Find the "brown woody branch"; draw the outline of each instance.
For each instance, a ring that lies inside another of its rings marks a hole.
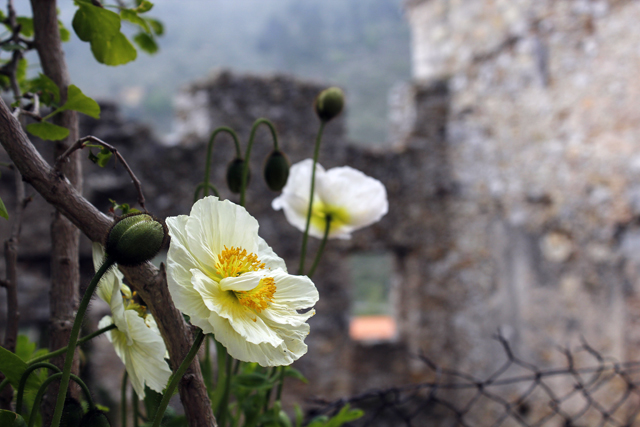
[[[137,191],[138,195],[138,202],[142,209],[146,212],[145,199],[142,190],[141,184],[131,169],[122,155],[118,151],[116,148],[94,136],[87,136],[78,140],[73,144],[60,156],[59,156],[54,165],[54,170],[60,172],[64,163],[68,161],[68,157],[74,152],[80,149],[85,148],[88,142],[90,142],[101,146],[111,151],[122,164],[130,176]]]
[[[47,164],[30,142],[17,121],[11,114],[4,102],[0,98],[0,142],[24,178],[49,203],[65,216],[93,241],[102,242],[112,222],[108,217],[100,212],[77,192],[71,183]],[[149,262],[139,267],[122,269],[129,282],[147,304],[157,322],[168,349],[173,369],[177,367],[187,354],[192,342],[188,327],[181,314],[175,307],[170,296],[164,274]],[[210,427],[216,424],[198,362],[194,361],[180,383],[179,389],[181,400],[191,427]]]

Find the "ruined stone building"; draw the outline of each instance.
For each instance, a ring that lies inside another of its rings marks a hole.
[[[321,293],[316,315],[310,320],[309,353],[296,364],[311,380],[312,386],[296,389],[296,393],[334,398],[373,388],[429,379],[424,364],[413,356],[423,352],[439,363],[483,377],[504,360],[501,348],[490,339],[500,329],[521,357],[539,366],[556,366],[564,360],[555,347],[575,344],[581,335],[599,352],[624,360],[640,360],[640,141],[640,25],[640,2],[625,0],[412,0],[405,7],[412,28],[413,81],[399,84],[390,94],[390,137],[386,148],[373,150],[346,141],[343,117],[327,125],[319,161],[326,168],[348,164],[384,182],[389,195],[389,212],[377,225],[358,231],[350,241],[331,241],[314,279]],[[218,72],[185,88],[178,98],[178,146],[161,146],[146,130],[113,117],[114,127],[87,119],[85,130],[119,147],[143,183],[150,210],[160,217],[187,213],[204,169],[204,146],[212,129],[223,125],[236,129],[245,145],[252,122],[259,117],[271,118],[279,132],[281,146],[293,163],[311,157],[318,122],[311,108],[314,96],[326,85],[283,76],[255,76]],[[391,339],[358,342],[348,334],[354,300],[352,261],[360,256],[389,260],[389,302],[397,330]],[[252,178],[246,207],[260,221],[260,233],[294,271],[302,235],[269,205],[275,196],[261,180],[262,163],[271,149],[267,128],[260,131],[251,159]],[[86,195],[104,210],[110,198],[133,203],[136,196],[124,171],[87,166]],[[46,257],[48,245],[32,236],[48,232],[40,210],[28,209],[33,225],[24,240],[33,239],[34,249],[22,246],[22,267],[32,267]],[[223,197],[238,200],[224,188],[224,171],[233,154],[231,141],[222,135],[214,147],[213,181]],[[21,277],[31,284],[47,274],[32,268]],[[44,296],[31,292],[38,302],[24,302],[40,308]]]

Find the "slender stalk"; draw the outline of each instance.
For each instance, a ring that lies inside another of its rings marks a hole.
[[[205,186],[204,182],[197,185],[194,194],[194,203],[199,200],[199,195],[201,190],[202,191],[203,190]],[[216,197],[219,197],[219,193],[216,188],[212,185],[208,183],[208,186]]]
[[[27,367],[22,375],[18,386],[16,402],[16,412],[21,414],[22,408],[22,404],[25,386],[28,379],[31,373],[36,370],[42,368],[47,368],[57,373],[61,373],[60,369],[56,366],[52,364],[44,362],[38,363]]]
[[[35,422],[36,416],[36,411],[40,408],[40,403],[45,392],[50,383],[62,377],[64,372],[59,372],[52,375],[45,380],[41,385],[36,395],[31,413],[29,418],[28,427],[33,427]],[[84,382],[77,376],[71,373],[70,378],[74,381],[80,386],[84,393],[90,408],[92,409],[96,406],[88,388]]]
[[[230,134],[234,141],[236,152],[236,156],[240,159],[242,155],[238,137],[235,131],[228,127],[219,127],[213,131],[208,142],[206,160],[205,169],[203,185],[204,197],[208,196],[208,192],[210,187],[209,181],[210,177],[212,154],[213,147],[216,136],[220,133],[223,132]],[[198,188],[196,191],[196,197],[198,192]],[[217,197],[217,191],[215,191]]]
[[[81,325],[87,308],[91,298],[99,282],[103,275],[114,263],[113,259],[107,255],[102,265],[91,281],[87,289],[79,306],[77,314],[74,321],[65,358],[63,373],[60,382],[57,401],[52,422],[52,427],[59,427],[61,417],[69,381],[74,354]]]
[[[227,354],[226,361],[226,374],[224,386],[224,393],[222,399],[220,403],[219,412],[216,416],[218,422],[220,427],[225,427],[228,413],[228,404],[230,392],[231,375],[232,371],[231,367],[233,360],[231,356]]]
[[[281,365],[279,375],[279,382],[276,396],[276,400],[277,402],[281,401],[281,399],[283,387],[285,376],[286,367]]]
[[[245,206],[245,196],[249,170],[249,165],[250,155],[256,132],[260,124],[264,124],[268,126],[272,136],[274,146],[274,150],[278,150],[278,143],[277,134],[274,126],[267,118],[259,118],[254,123],[251,130],[248,144],[244,159],[245,161],[243,166],[240,205]]]
[[[108,331],[116,328],[116,324],[111,324],[92,333],[78,340],[77,345],[78,346],[104,333]],[[55,351],[51,352],[39,357],[32,359],[28,362],[29,365],[43,361],[57,356],[66,352],[69,346],[66,346]]]
[[[332,221],[331,215],[326,215],[326,222],[324,234],[313,264],[307,276],[310,278],[312,277],[318,265],[324,250],[327,242],[330,229],[331,219]]]
[[[152,427],[159,427],[165,411],[176,387],[184,374],[197,354],[198,351],[203,341],[205,336],[201,329],[198,329],[198,332],[194,340],[193,344],[186,357],[172,376],[170,381],[164,393],[162,400],[159,405],[153,423]]]
[[[222,400],[224,393],[224,389],[220,385],[226,383],[226,368],[227,352],[225,347],[213,338],[216,345],[217,371],[216,386],[212,399],[212,405],[216,418],[219,411]]]
[[[308,208],[305,230],[303,236],[298,275],[302,275],[304,271],[305,258],[308,239],[308,234],[312,213],[315,185],[316,166],[318,159],[321,140],[325,124],[325,121],[321,121],[319,129],[316,138],[314,152],[312,171],[312,175],[310,187],[309,203]]]
[[[134,389],[132,393],[133,425],[133,427],[138,427],[139,425],[139,398]]]
[[[126,427],[127,421],[127,401],[126,396],[127,384],[128,374],[125,368],[122,379],[121,392],[121,405],[120,409],[121,421],[121,427]]]

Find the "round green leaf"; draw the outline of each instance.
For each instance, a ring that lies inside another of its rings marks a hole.
[[[48,122],[41,122],[37,123],[33,123],[26,126],[26,130],[33,135],[38,137],[44,140],[61,140],[65,138],[69,135],[69,130],[64,127],[58,126]]]

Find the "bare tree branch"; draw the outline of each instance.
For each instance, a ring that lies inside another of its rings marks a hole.
[[[53,206],[65,216],[93,241],[102,242],[112,223],[111,219],[101,213],[77,192],[71,183],[47,164],[30,142],[17,121],[11,114],[4,102],[0,98],[0,142],[26,181]],[[130,284],[147,304],[157,322],[175,369],[187,354],[192,342],[188,326],[172,301],[164,274],[149,262],[139,267],[122,269]],[[180,396],[190,427],[210,427],[216,424],[198,362],[194,361],[180,383]]]
[[[122,155],[118,151],[116,148],[94,136],[87,136],[78,140],[73,144],[60,156],[59,156],[54,165],[54,169],[57,171],[61,171],[63,165],[68,159],[70,155],[76,151],[85,147],[87,142],[91,142],[99,145],[111,151],[122,164],[130,176],[138,194],[138,202],[142,209],[146,212],[145,201],[140,182],[135,175]]]

